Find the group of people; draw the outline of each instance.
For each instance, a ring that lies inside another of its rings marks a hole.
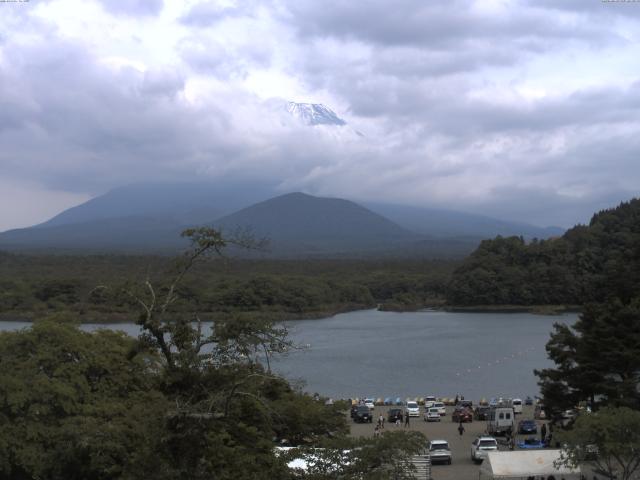
[[[396,427],[400,427],[404,418],[404,428],[410,428],[410,420],[409,413],[405,410],[404,414],[400,414],[396,416],[395,423]],[[375,437],[379,436],[381,432],[385,427],[385,416],[381,413],[378,418],[377,423],[374,429],[374,435]]]

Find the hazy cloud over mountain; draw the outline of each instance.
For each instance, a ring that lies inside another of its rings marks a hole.
[[[14,207],[0,209],[0,230],[35,223],[63,208],[120,185],[149,180],[206,179],[240,182],[246,178],[279,183],[281,191],[302,190],[315,194],[458,209],[535,223],[567,225],[587,220],[591,212],[638,194],[640,179],[640,72],[640,4],[628,2],[516,0],[426,2],[418,0],[346,2],[334,0],[164,2],[132,0],[124,2],[52,0],[0,4],[0,186],[0,203]],[[282,107],[288,101],[325,104],[347,123],[349,129],[300,123]]]

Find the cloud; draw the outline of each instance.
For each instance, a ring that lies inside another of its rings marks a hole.
[[[277,2],[105,2],[81,7],[100,15],[88,28],[73,2],[59,1],[9,11],[0,24],[0,109],[1,177],[43,192],[68,192],[72,198],[98,194],[115,186],[143,181],[234,178],[264,179],[284,191],[294,190],[366,200],[387,201],[461,209],[546,224],[570,225],[607,202],[623,200],[640,182],[636,154],[640,146],[640,82],[634,63],[639,53],[638,16],[621,14],[618,8],[607,9],[608,24],[598,20],[602,2],[458,1],[439,3],[414,0],[353,2],[300,0]],[[324,103],[348,122],[349,129],[307,127],[292,119],[280,106],[287,100]]]
[[[560,41],[570,39],[592,41],[618,37],[615,33],[596,23],[582,21],[579,17],[570,15],[571,11],[561,15],[554,9],[554,16],[545,10],[524,3],[519,5],[515,2],[474,2],[457,0],[443,3],[414,0],[400,0],[394,3],[393,9],[385,0],[371,0],[356,3],[333,0],[319,3],[312,0],[302,0],[288,4],[288,10],[291,14],[299,36],[303,38],[325,37],[336,37],[344,39],[354,39],[383,46],[418,46],[437,49],[466,49],[479,40],[521,42],[525,40],[540,40],[550,49]],[[495,8],[485,8],[493,3]]]
[[[222,1],[206,1],[193,5],[184,15],[180,17],[180,21],[185,25],[199,27],[210,27],[225,19],[252,15],[258,5],[255,1],[245,0],[239,4],[220,2]]]
[[[163,0],[119,0],[115,1],[111,0],[97,0],[102,6],[106,10],[111,13],[118,15],[141,16],[154,16],[160,13],[164,5]]]
[[[61,211],[87,201],[90,197],[86,195],[52,190],[34,183],[23,183],[17,184],[13,181],[6,181],[0,178],[0,202],[4,207],[0,216],[0,232],[10,229],[26,227],[39,223],[55,215]]]

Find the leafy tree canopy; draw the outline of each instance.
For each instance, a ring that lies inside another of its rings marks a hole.
[[[499,304],[528,305],[560,304],[579,305],[591,302],[602,302],[613,295],[626,303],[640,293],[640,199],[634,199],[615,208],[600,212],[594,215],[588,226],[579,225],[567,231],[562,237],[548,240],[534,240],[528,243],[519,237],[501,238],[486,240],[454,271],[447,293],[447,302],[458,305],[495,305]]]
[[[585,462],[591,465],[596,473],[610,479],[627,480],[637,478],[640,471],[640,412],[626,407],[616,408],[609,407],[601,410],[596,413],[580,415],[571,430],[557,433],[557,438],[564,445],[560,463],[567,465],[576,466]]]

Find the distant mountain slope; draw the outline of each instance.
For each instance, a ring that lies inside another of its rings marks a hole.
[[[244,182],[240,185],[232,182],[219,182],[215,183],[151,183],[135,184],[114,189],[105,194],[90,200],[78,206],[66,210],[38,227],[46,227],[71,224],[110,218],[119,218],[135,216],[174,219],[176,223],[189,224],[206,223],[253,203],[273,196],[273,189],[267,184],[256,182]]]
[[[562,235],[565,230],[558,227],[548,227],[544,228],[524,223],[505,221],[486,216],[454,211],[400,205],[373,203],[362,203],[367,207],[406,228],[415,232],[436,237],[474,237],[480,239],[491,238],[498,235],[507,236],[522,236],[526,238],[546,238]]]
[[[351,201],[333,198],[320,198],[300,193],[291,193],[255,204],[212,222],[229,234],[238,228],[251,230],[258,237],[266,236],[270,239],[269,252],[234,252],[242,255],[280,257],[339,256],[354,257],[373,256],[418,257],[459,256],[468,253],[476,246],[477,242],[433,240],[406,230],[383,217]],[[89,252],[174,253],[187,245],[179,234],[187,225],[168,217],[128,216],[54,225],[43,225],[33,228],[13,230],[0,234],[0,248],[11,250],[77,252]]]
[[[0,248],[15,251],[59,251],[69,253],[76,251],[85,252],[107,252],[111,251],[137,253],[173,253],[187,245],[186,241],[180,237],[182,226],[166,218],[156,218],[137,216],[103,219],[67,224],[11,230],[0,234]]]
[[[251,206],[216,221],[215,225],[226,230],[249,227],[259,236],[267,236],[271,242],[271,249],[275,252],[294,249],[298,251],[320,252],[337,251],[352,251],[381,248],[389,249],[401,244],[418,241],[420,236],[401,227],[381,216],[351,201],[334,198],[321,198],[301,193],[290,193]]]
[[[467,214],[393,205],[371,205],[374,211],[351,201],[339,199],[319,198],[299,193],[273,198],[275,187],[264,182],[219,182],[213,183],[189,183],[139,184],[118,188],[59,214],[50,220],[34,227],[0,233],[0,249],[17,250],[77,250],[88,251],[174,252],[186,244],[179,237],[179,231],[191,226],[215,224],[229,229],[238,226],[251,226],[257,234],[269,236],[272,240],[273,255],[341,255],[460,256],[470,253],[482,239],[500,234],[547,237],[542,229]]]

